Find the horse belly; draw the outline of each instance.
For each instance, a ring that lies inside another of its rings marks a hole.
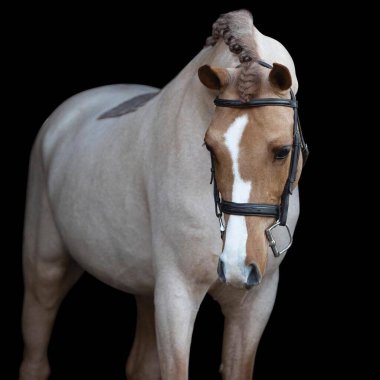
[[[119,240],[114,238],[109,232],[106,232],[102,229],[94,228],[92,232],[84,231],[78,226],[73,226],[76,231],[71,231],[70,236],[66,239],[69,243],[71,256],[79,263],[82,268],[104,283],[123,291],[134,294],[149,294],[153,292],[154,286],[154,275],[152,265],[151,248],[147,243],[150,239],[143,236],[142,231],[138,231],[138,236],[130,231],[125,231],[125,237]],[[79,243],[74,237],[78,234],[81,235]]]
[[[87,108],[89,100],[84,99],[82,105],[80,100],[69,103],[55,116],[50,119],[40,140],[43,153],[48,194],[57,227],[70,254],[84,269],[102,281],[121,290],[133,293],[144,293],[151,292],[154,286],[150,227],[141,169],[143,158],[138,156],[139,149],[136,143],[138,130],[132,118],[115,119],[101,121],[96,118],[104,106],[93,105]],[[66,118],[75,109],[75,117]],[[60,113],[65,115],[63,121],[59,117]]]
[[[122,192],[122,188],[127,188],[127,185],[120,184],[112,190],[107,188],[107,184],[91,186],[87,184],[78,185],[75,173],[71,173],[69,179],[60,181],[60,186],[51,191],[50,196],[57,227],[70,254],[84,269],[102,281],[121,290],[133,293],[140,292],[145,293],[153,289],[152,253],[149,220],[143,204],[143,200],[137,198],[137,194],[130,197]]]

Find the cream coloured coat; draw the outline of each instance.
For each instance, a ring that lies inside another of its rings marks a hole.
[[[223,379],[250,379],[257,346],[273,306],[278,280],[278,267],[282,259],[276,259],[270,252],[265,276],[261,285],[247,292],[218,282],[216,268],[222,245],[209,182],[210,168],[209,152],[201,145],[214,111],[213,99],[217,93],[203,88],[196,74],[199,67],[205,64],[224,67],[235,67],[238,62],[221,40],[216,46],[203,49],[172,82],[138,111],[120,117],[97,120],[103,112],[132,97],[157,90],[148,86],[130,85],[105,86],[81,93],[64,102],[46,121],[36,140],[31,157],[26,218],[25,223],[24,268],[26,287],[23,320],[25,352],[19,378],[28,380],[46,379],[49,372],[46,355],[46,349],[55,314],[61,300],[83,271],[87,271],[109,285],[136,295],[139,324],[135,342],[127,366],[127,373],[132,379],[165,379],[187,379],[189,351],[194,321],[200,304],[206,293],[210,292],[221,305],[226,318],[222,365]],[[282,63],[292,72],[293,91],[298,90],[293,61],[285,48],[276,41],[263,35],[255,28],[255,37],[259,55],[264,61]],[[293,232],[298,216],[298,193],[297,189],[291,199],[288,222]]]

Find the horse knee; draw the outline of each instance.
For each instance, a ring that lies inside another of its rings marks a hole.
[[[24,274],[26,289],[26,293],[33,297],[40,305],[47,309],[51,309],[56,308],[57,305],[61,300],[69,284],[75,281],[70,281],[69,265],[67,261],[55,262],[47,262],[40,260],[36,260],[36,262],[24,264]]]

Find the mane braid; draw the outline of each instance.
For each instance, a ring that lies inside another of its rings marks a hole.
[[[212,35],[207,38],[205,46],[214,46],[221,37],[232,53],[237,55],[241,64],[241,70],[237,82],[237,88],[239,95],[245,102],[252,98],[260,83],[260,74],[257,65],[254,65],[259,59],[254,38],[253,18],[250,12],[246,10],[241,10],[221,15],[212,26]]]

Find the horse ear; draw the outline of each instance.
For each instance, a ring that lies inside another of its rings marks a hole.
[[[269,76],[269,80],[272,86],[283,91],[287,90],[291,87],[292,83],[292,80],[291,75],[287,67],[281,64],[275,63],[273,63],[273,67],[270,72]]]
[[[201,82],[204,85],[209,89],[218,90],[229,82],[229,74],[227,70],[222,68],[212,67],[208,65],[203,65],[198,70],[198,75]]]

